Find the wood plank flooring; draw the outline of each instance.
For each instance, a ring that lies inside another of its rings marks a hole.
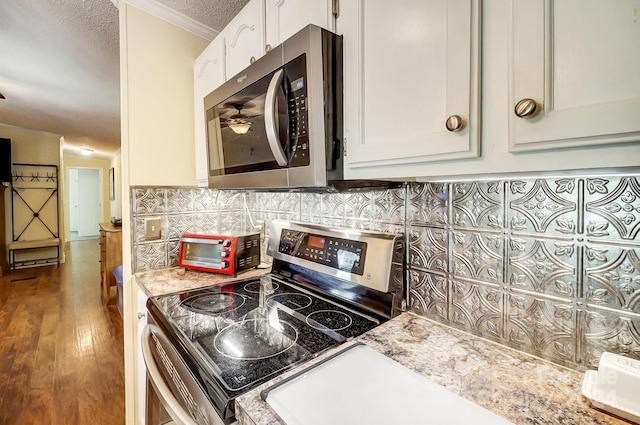
[[[113,300],[106,308],[100,301],[99,249],[97,240],[72,241],[66,252],[66,263],[59,267],[51,266],[22,269],[0,277],[0,425],[60,424],[69,425],[81,424],[120,425],[125,423],[123,331],[121,318]]]

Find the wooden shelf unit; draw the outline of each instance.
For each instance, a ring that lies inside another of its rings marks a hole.
[[[121,227],[117,227],[110,223],[100,223],[100,261],[101,291],[101,297],[104,304],[108,303],[110,299],[110,287],[116,285],[116,281],[113,275],[113,271],[118,265],[122,264],[122,234]]]

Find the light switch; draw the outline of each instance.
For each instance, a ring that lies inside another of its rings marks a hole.
[[[161,218],[153,217],[154,218],[145,218],[145,240],[156,240],[161,238]]]

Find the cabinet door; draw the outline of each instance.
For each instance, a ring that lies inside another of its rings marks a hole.
[[[509,134],[511,151],[517,151],[636,141],[640,139],[640,18],[640,0],[613,1],[591,0],[547,0],[543,1],[513,0],[511,4],[511,30],[512,38],[510,46]],[[526,98],[535,101],[540,112],[527,119],[516,116],[515,105]]]
[[[342,0],[337,23],[338,31],[344,35],[344,94],[345,139],[347,154],[348,174],[362,167],[374,167],[356,177],[402,176],[402,167],[380,169],[379,165],[397,165],[447,159],[479,156],[479,118],[478,113],[479,91],[479,2],[475,0],[399,0],[392,3],[382,0]],[[449,131],[446,126],[448,117],[458,116],[464,126],[458,131]]]
[[[241,71],[264,54],[265,39],[264,32],[264,0],[251,0],[229,24],[224,29],[219,36],[223,35],[225,46],[225,58],[226,78],[229,79]]]
[[[220,36],[213,40],[195,61],[194,70],[194,97],[195,101],[194,105],[195,127],[195,165],[196,181],[198,186],[208,186],[208,172],[206,138],[206,123],[204,107],[204,98],[211,92],[225,81],[224,39]]]
[[[310,1],[288,0],[265,0],[266,20],[265,28],[266,40],[266,49],[277,46],[301,29],[309,24],[314,24],[323,28],[333,31],[335,27],[332,9],[332,0],[316,0]]]

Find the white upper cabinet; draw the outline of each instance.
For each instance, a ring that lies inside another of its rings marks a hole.
[[[226,74],[227,80],[241,71],[264,54],[265,39],[264,26],[265,17],[264,13],[264,0],[251,0],[223,30],[218,36],[224,38],[226,61]]]
[[[591,145],[616,144],[640,139],[640,0],[609,1],[595,0],[513,0],[511,4],[510,23],[511,42],[509,46],[509,151],[520,151]],[[536,104],[539,110],[531,117],[517,117],[515,109],[519,101],[520,115],[526,115]]]
[[[402,165],[449,159],[475,157],[479,156],[479,83],[480,13],[478,0],[398,0],[390,3],[384,0],[341,0],[337,31],[344,36],[344,114],[347,178],[405,177],[406,171]]]
[[[329,30],[334,30],[334,18],[332,4],[332,0],[315,0],[311,1],[289,0],[265,0],[266,16],[266,23],[265,27],[266,35],[266,49],[277,46],[310,23]]]
[[[301,29],[309,24],[314,24],[332,30],[335,22],[332,12],[332,0],[315,0],[311,1],[289,0],[251,0],[221,33],[224,39],[226,54],[226,77],[231,78],[262,56],[273,47],[277,46]]]
[[[198,186],[208,186],[208,172],[205,124],[204,98],[212,91],[219,86],[225,81],[225,70],[224,41],[222,37],[217,37],[210,44],[200,55],[196,60],[194,66],[194,106],[195,128],[195,165],[196,181]]]

